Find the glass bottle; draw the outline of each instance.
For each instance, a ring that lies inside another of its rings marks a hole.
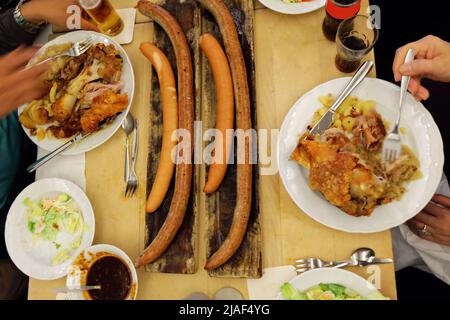
[[[327,39],[331,41],[335,41],[337,30],[341,22],[346,19],[353,17],[357,15],[360,9],[361,5],[361,0],[327,0],[326,9],[326,16],[323,22],[322,28],[324,34]]]

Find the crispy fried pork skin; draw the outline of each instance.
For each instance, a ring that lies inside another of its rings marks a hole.
[[[124,94],[118,94],[111,90],[105,91],[93,99],[92,107],[83,113],[80,119],[81,126],[83,133],[89,133],[95,131],[98,127],[99,123],[107,118],[111,117],[122,111],[127,107],[128,103],[128,95]]]

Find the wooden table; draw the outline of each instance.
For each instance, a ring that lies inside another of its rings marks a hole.
[[[343,76],[334,66],[335,44],[327,41],[322,35],[321,26],[324,15],[324,9],[304,15],[291,16],[279,14],[265,8],[255,0],[255,42],[258,122],[259,128],[274,129],[279,128],[286,113],[298,98],[315,86],[331,79]],[[263,264],[264,268],[291,264],[297,258],[307,256],[319,256],[326,259],[341,259],[348,256],[355,248],[367,246],[373,248],[381,257],[393,257],[390,231],[373,234],[350,234],[330,229],[314,221],[301,211],[290,198],[277,175],[260,177],[260,194],[261,220],[263,235]],[[136,196],[130,200],[123,197],[124,187],[122,166],[124,155],[124,133],[119,130],[106,144],[86,154],[87,194],[92,203],[96,218],[95,243],[107,243],[120,247],[134,260],[144,246],[145,183],[141,183]],[[142,269],[138,270],[139,284],[138,299],[181,299],[193,292],[200,291],[212,296],[219,288],[226,286],[235,287],[248,297],[246,281],[242,279],[226,279],[210,278],[202,268],[205,262],[205,223],[203,199],[200,199],[199,238],[199,271],[193,275],[160,274],[146,272]],[[149,19],[138,14],[133,43],[124,47],[132,61],[136,78],[136,90],[131,112],[143,123],[148,123],[148,112],[150,97],[150,63],[139,53],[139,43],[152,39],[153,25]],[[45,282],[31,279],[29,286],[29,299],[54,299],[55,295],[48,289],[64,285],[65,279]],[[394,265],[383,265],[374,276],[379,277],[382,293],[392,298],[396,298]],[[141,143],[137,163],[137,173],[141,181],[145,181],[148,149],[146,143]],[[116,7],[130,7],[136,5],[134,0],[115,0]],[[141,125],[139,141],[146,141],[149,128]],[[352,270],[366,278],[374,271],[361,268]],[[368,1],[364,0],[361,12],[365,12]]]

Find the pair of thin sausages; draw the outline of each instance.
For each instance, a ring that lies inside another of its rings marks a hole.
[[[230,114],[233,109],[233,93],[231,87],[232,81],[236,106],[236,129],[251,130],[250,98],[245,64],[234,21],[228,9],[221,0],[198,0],[202,5],[213,14],[220,28],[228,60],[223,53],[220,46],[212,36],[207,34],[202,36],[200,40],[200,46],[210,62],[216,86],[216,104],[217,112],[216,126],[227,142],[227,134],[226,129],[232,128],[233,118]],[[138,4],[138,9],[145,15],[152,17],[167,33],[173,45],[177,61],[178,77],[178,87],[179,127],[188,129],[192,135],[194,118],[193,101],[193,79],[192,64],[188,45],[184,34],[175,19],[164,9],[147,1],[141,0]],[[250,212],[252,187],[252,166],[250,162],[250,142],[247,138],[245,142],[245,163],[237,165],[237,176],[236,205],[230,230],[225,240],[220,247],[207,261],[205,269],[214,269],[222,265],[232,257],[242,242],[246,231]],[[190,186],[192,175],[192,164],[187,164],[177,164],[174,195],[168,215],[165,222],[155,238],[138,259],[137,266],[141,266],[157,259],[169,245],[182,223],[189,198]],[[226,172],[226,157],[224,164],[212,164],[204,192],[214,192],[218,187]],[[230,149],[226,147],[230,144],[225,142],[222,151],[222,155],[228,157]],[[229,74],[228,61],[231,68],[231,80]]]

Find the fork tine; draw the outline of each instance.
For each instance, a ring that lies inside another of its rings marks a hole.
[[[294,261],[297,263],[302,263],[306,262],[306,259],[299,259]]]
[[[296,269],[297,269],[301,268],[299,269],[307,267],[307,264],[298,264],[294,266]]]
[[[309,268],[304,268],[300,269],[296,269],[296,272],[299,273],[303,273],[309,270],[307,269]]]
[[[395,161],[398,157],[398,151],[396,148],[393,152],[393,161]]]
[[[86,45],[84,44],[91,42],[89,41],[93,41],[93,37],[91,36],[90,36],[86,38],[85,39],[79,42],[80,47],[81,46]]]
[[[82,54],[86,52],[92,45],[94,41],[93,39],[89,41],[83,45],[79,48],[80,54]]]
[[[128,181],[127,184],[126,193],[126,197],[129,198],[131,196],[132,192],[132,190],[133,186],[131,181]]]
[[[94,41],[95,40],[91,37],[89,38],[88,38],[84,41],[80,43],[79,44],[79,48],[80,50],[85,49],[85,48],[90,46]]]

